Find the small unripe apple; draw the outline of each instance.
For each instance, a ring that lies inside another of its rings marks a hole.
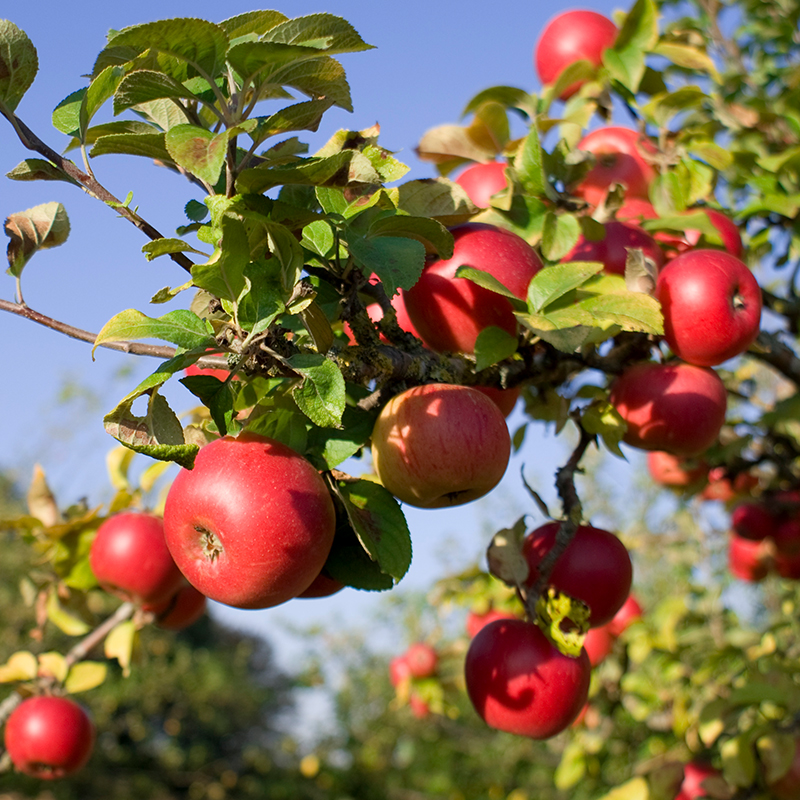
[[[725,419],[727,404],[726,389],[720,378],[712,369],[681,363],[667,363],[641,362],[629,367],[619,375],[612,385],[610,400],[627,424],[627,430],[623,438],[627,444],[641,449],[666,451],[682,457],[698,456],[716,442]]]
[[[707,249],[695,249],[682,254],[667,264],[659,274],[654,295],[661,305],[664,321],[664,336],[672,351],[685,362],[700,366],[715,366],[746,351],[759,334],[762,304],[761,289],[752,273],[742,261],[722,251]]]
[[[558,14],[547,23],[541,34],[534,51],[534,61],[538,75],[543,84],[551,84],[565,68],[576,62],[585,60],[596,66],[601,65],[603,51],[613,45],[618,32],[616,25],[608,18],[591,10],[575,9]],[[583,82],[577,81],[566,88],[560,95],[561,99],[567,99],[577,92]]]
[[[401,501],[422,508],[438,508],[464,504],[483,496],[496,486],[504,475],[510,457],[511,443],[505,419],[495,403],[484,394],[469,387],[445,384],[428,384],[409,389],[393,397],[382,409],[372,433],[372,454],[374,467],[382,484]]]
[[[331,548],[335,529],[335,510],[328,490],[318,471],[300,454],[276,440],[246,432],[236,437],[226,436],[201,447],[192,470],[181,469],[170,488],[164,510],[165,538],[174,559],[190,583],[210,599],[238,608],[266,608],[292,599],[308,588],[321,571]]]
[[[5,747],[12,762],[17,770],[33,777],[48,780],[63,778],[76,772],[86,764],[92,752],[95,736],[94,726],[84,708],[67,697],[42,695],[25,699],[12,711],[6,722],[4,734]]]
[[[488,208],[491,204],[491,199],[493,195],[506,188],[508,184],[505,174],[506,163],[494,161],[493,162],[479,163],[469,166],[455,178],[455,182],[462,187],[474,205],[480,208]]]

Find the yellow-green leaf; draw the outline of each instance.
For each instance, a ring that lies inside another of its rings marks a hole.
[[[136,635],[136,628],[133,620],[126,620],[117,625],[108,635],[105,640],[104,650],[107,658],[117,660],[122,668],[123,674],[126,678],[130,673],[130,667]]]
[[[0,683],[4,683],[27,680],[31,680],[37,676],[38,664],[36,657],[30,651],[18,651],[10,656],[6,664],[0,666]]]
[[[65,682],[65,687],[68,692],[73,694],[93,689],[101,685],[105,680],[108,669],[106,664],[100,662],[88,661],[76,663],[69,672]]]

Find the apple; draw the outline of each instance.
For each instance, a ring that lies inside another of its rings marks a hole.
[[[534,61],[537,72],[542,84],[551,84],[565,68],[576,62],[584,60],[588,61],[594,66],[601,66],[603,51],[613,45],[618,32],[616,25],[608,18],[594,11],[575,9],[558,14],[547,23],[540,36],[534,52]],[[583,82],[577,81],[565,89],[560,95],[561,99],[567,99],[577,92]]]
[[[405,681],[409,681],[412,677],[410,667],[404,653],[404,655],[392,658],[389,663],[389,675],[392,686],[396,687]]]
[[[484,394],[470,387],[446,384],[427,384],[409,389],[394,396],[381,410],[372,433],[372,455],[374,468],[383,486],[401,501],[420,508],[439,508],[464,504],[485,495],[499,483],[507,468],[511,450],[510,438],[505,419],[495,403]]]
[[[473,353],[478,335],[488,326],[497,326],[513,336],[517,335],[518,325],[509,299],[480,286],[466,278],[456,278],[455,273],[460,266],[469,266],[492,275],[515,296],[521,299],[526,297],[530,281],[543,265],[538,255],[524,239],[513,232],[485,223],[465,223],[452,229],[454,240],[454,254],[449,260],[434,259],[426,265],[417,283],[410,289],[402,292],[410,320],[427,346],[437,351]]]
[[[438,662],[438,656],[435,649],[431,645],[421,642],[416,642],[409,646],[405,654],[405,660],[408,665],[411,676],[415,678],[424,678],[432,676],[436,670]]]
[[[405,307],[402,294],[397,294],[391,299],[391,303],[395,311],[397,323],[400,328],[418,338],[421,338],[411,322]],[[375,323],[379,322],[383,317],[383,311],[379,303],[375,302],[367,305],[366,310],[368,317]],[[351,345],[358,344],[349,323],[343,321],[343,331],[346,334]],[[381,333],[380,338],[382,342],[388,343],[388,339]]]
[[[764,541],[750,540],[731,532],[729,536],[728,549],[728,567],[732,575],[738,579],[748,582],[759,582],[767,577],[771,565]]]
[[[167,546],[162,519],[152,514],[132,511],[112,515],[100,525],[92,542],[89,554],[89,564],[100,586],[107,591],[128,600],[139,603],[158,603],[168,601],[183,584],[183,577]]]
[[[794,756],[792,761],[786,773],[776,780],[769,783],[768,786],[772,796],[778,800],[796,800],[800,795],[800,739],[797,738]]]
[[[210,599],[238,608],[266,608],[285,602],[307,589],[322,570],[332,545],[335,528],[335,511],[328,489],[316,469],[300,454],[278,441],[246,431],[237,437],[226,436],[201,447],[192,470],[181,469],[168,492],[164,512],[165,537],[171,554],[189,582]]]
[[[610,400],[627,424],[627,430],[622,440],[630,445],[641,449],[666,451],[684,457],[695,457],[707,450],[717,439],[725,419],[727,400],[725,387],[718,375],[712,369],[681,363],[667,363],[641,362],[624,369],[611,386]]]
[[[152,612],[155,616],[155,624],[161,628],[173,631],[180,631],[192,625],[205,615],[207,604],[207,598],[190,584],[184,583],[174,596],[164,603],[143,606],[143,610]]]
[[[659,271],[665,262],[664,253],[653,237],[635,225],[617,221],[604,222],[604,238],[596,240],[588,239],[582,234],[571,251],[563,258],[561,262],[578,261],[594,261],[603,263],[605,272],[624,276],[629,249],[642,249],[644,257],[652,262]]]
[[[76,772],[86,764],[92,752],[95,736],[94,726],[87,713],[79,704],[65,697],[43,695],[26,698],[12,711],[6,723],[4,735],[5,748],[15,768],[21,772],[37,778],[49,780],[63,778]]]
[[[430,709],[429,705],[419,694],[412,692],[409,696],[409,706],[415,718],[420,719],[426,718],[430,713]]]
[[[466,630],[469,638],[474,638],[481,629],[490,623],[497,620],[508,619],[517,619],[515,615],[509,612],[505,612],[495,609],[489,609],[488,611],[481,613],[471,610],[468,612],[466,620]]]
[[[577,149],[593,153],[596,159],[596,163],[575,189],[575,193],[592,206],[599,205],[612,185],[619,183],[626,187],[626,196],[647,199],[650,186],[657,175],[655,170],[643,154],[653,155],[657,150],[647,137],[632,129],[614,126],[608,126],[591,131],[578,142]]]
[[[580,525],[567,548],[559,557],[549,577],[548,586],[585,603],[590,609],[589,627],[598,627],[610,622],[622,606],[629,594],[632,582],[633,568],[628,551],[616,535],[608,531],[588,525]],[[561,522],[552,521],[527,534],[523,542],[522,553],[529,566],[529,575],[525,583],[526,587],[533,587],[539,576],[539,565],[555,544]]]
[[[590,628],[584,640],[584,647],[588,655],[591,666],[596,667],[610,654],[613,649],[615,638],[609,629],[607,625],[603,626]]]
[[[576,659],[560,652],[537,626],[522,620],[497,620],[485,626],[471,641],[466,655],[465,666],[466,687],[471,702],[479,716],[492,728],[535,739],[547,739],[566,729],[576,718],[587,701],[591,671],[589,659],[584,648]]]
[[[694,485],[707,476],[708,468],[704,462],[694,462],[690,459],[685,459],[663,451],[649,451],[647,455],[647,467],[653,481],[663,486],[682,488]]]
[[[759,334],[762,304],[761,289],[752,273],[742,261],[724,252],[710,249],[694,249],[675,258],[663,268],[658,277],[654,295],[661,305],[664,321],[665,339],[674,353],[682,360],[698,366],[715,366],[746,351]]]
[[[633,595],[629,595],[619,610],[610,622],[606,626],[613,636],[618,637],[631,625],[642,618],[643,614],[643,610],[639,602]]]
[[[750,493],[759,483],[758,476],[748,472],[739,472],[733,478],[729,477],[726,466],[712,468],[708,474],[708,483],[701,493],[701,498],[705,500],[720,501],[725,503],[729,502],[739,495]]]
[[[796,516],[781,515],[776,521],[772,537],[775,546],[774,561],[775,571],[783,578],[794,580],[800,579],[800,519]]]
[[[697,761],[686,763],[684,770],[684,777],[678,794],[674,800],[695,800],[695,798],[707,797],[708,793],[704,787],[704,782],[710,778],[721,778],[721,773],[710,765]]]
[[[312,582],[311,585],[297,596],[299,598],[309,599],[327,597],[337,593],[345,587],[345,584],[331,577],[323,569]]]
[[[753,502],[746,502],[737,506],[731,513],[731,528],[738,536],[756,541],[762,540],[774,534],[776,527],[776,520],[773,514],[762,504]]]
[[[490,398],[497,406],[503,414],[504,417],[508,417],[513,410],[520,396],[521,392],[519,388],[515,387],[507,389],[503,389],[491,386],[477,386],[476,384],[473,388]]]
[[[455,178],[455,182],[462,187],[474,205],[480,208],[488,208],[491,204],[491,199],[493,195],[506,188],[508,184],[505,174],[506,164],[503,162],[493,161],[484,163],[477,163],[467,167]]]

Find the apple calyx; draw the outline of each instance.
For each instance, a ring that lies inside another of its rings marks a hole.
[[[222,543],[214,532],[200,525],[196,525],[195,529],[200,536],[201,546],[201,550],[206,559],[211,563],[215,562],[224,550]]]
[[[589,628],[590,610],[588,605],[579,599],[563,594],[553,587],[549,587],[546,594],[541,594],[536,603],[536,622],[546,636],[560,652],[574,658],[580,657],[585,636]]]

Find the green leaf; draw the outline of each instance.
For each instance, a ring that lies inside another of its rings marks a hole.
[[[172,160],[192,174],[213,186],[218,180],[225,163],[230,132],[226,131],[216,135],[203,128],[188,124],[180,124],[171,128],[165,135],[165,144]]]
[[[482,287],[507,298],[511,301],[513,306],[521,309],[525,307],[516,296],[495,277],[487,272],[465,265],[458,267],[455,273],[455,278],[460,278],[467,279]]]
[[[48,620],[51,622],[63,632],[69,636],[82,636],[89,632],[91,628],[85,621],[69,610],[62,605],[59,599],[57,590],[53,587],[48,594],[46,608]]]
[[[655,0],[637,0],[627,15],[612,48],[605,51],[603,55],[603,63],[608,69],[611,76],[618,81],[633,94],[637,93],[645,71],[644,55],[655,47],[659,39],[658,20],[658,10]]]
[[[676,42],[661,42],[652,48],[652,52],[667,59],[676,65],[695,72],[701,72],[709,74],[715,82],[720,83],[721,77],[711,57],[704,51],[690,45]]]
[[[544,165],[544,159],[537,129],[535,125],[531,128],[514,160],[514,166],[519,180],[525,193],[537,197],[543,198],[553,193],[546,176]]]
[[[0,102],[8,112],[13,112],[33,82],[38,70],[38,58],[36,50],[29,37],[12,22],[8,20],[0,20]]]
[[[567,791],[578,784],[586,773],[586,756],[583,745],[579,740],[572,740],[567,745],[562,753],[560,762],[554,773],[554,785],[561,792]]]
[[[420,159],[438,164],[459,163],[465,161],[485,162],[495,159],[498,154],[498,150],[491,141],[482,141],[476,140],[471,129],[460,125],[445,124],[426,131],[420,139],[416,149],[417,154]]]
[[[649,800],[649,792],[648,785],[645,779],[641,777],[635,777],[602,796],[599,800]]]
[[[119,313],[106,323],[96,337],[93,350],[103,343],[110,342],[131,341],[154,338],[166,341],[186,349],[209,346],[213,340],[204,321],[191,311],[181,309],[169,312],[159,318],[151,318],[133,308]]]
[[[19,278],[26,264],[36,252],[63,244],[69,235],[70,225],[64,205],[57,202],[49,202],[24,211],[11,214],[5,219],[4,230],[9,239],[7,254],[9,265],[8,273]]]
[[[219,23],[219,27],[223,29],[231,40],[250,34],[261,36],[274,27],[289,18],[280,12],[271,10],[260,10],[243,13],[227,19]]]
[[[185,241],[181,239],[173,238],[161,238],[153,241],[143,246],[142,251],[146,256],[147,260],[151,261],[160,256],[181,252],[190,252],[202,255],[206,255],[194,248]]]
[[[101,685],[105,681],[108,669],[108,665],[104,663],[92,661],[82,661],[71,667],[64,684],[64,688],[68,693],[73,694],[94,689]]]
[[[425,246],[426,252],[435,252],[440,259],[449,259],[453,256],[454,242],[452,233],[438,220],[401,214],[395,214],[377,217],[369,226],[368,237],[381,236],[397,237],[401,236],[421,242]]]
[[[411,216],[434,218],[448,227],[468,221],[477,211],[462,188],[453,182],[443,178],[437,179],[425,179],[408,181],[397,188],[397,207]]]
[[[8,683],[26,680],[32,680],[37,676],[38,668],[38,662],[35,655],[28,651],[19,651],[12,654],[4,664],[0,665],[0,683]]]
[[[389,298],[398,292],[398,288],[409,289],[417,282],[425,266],[425,248],[422,243],[413,239],[388,236],[379,236],[372,238],[361,237],[350,232],[347,244],[356,263],[367,276],[373,272],[378,275]]]
[[[250,134],[254,143],[259,144],[269,137],[284,134],[291,131],[307,130],[316,131],[324,114],[334,103],[329,97],[295,104],[284,108],[268,117],[257,118],[257,126]]]
[[[578,218],[571,214],[556,214],[549,211],[545,216],[543,234],[541,244],[542,253],[548,261],[558,261],[569,253],[577,243],[581,232],[581,227]]]
[[[506,331],[495,326],[488,326],[479,333],[475,345],[476,370],[480,371],[490,366],[513,356],[517,349],[518,343],[517,337],[511,335]]]
[[[353,111],[350,88],[345,76],[345,71],[341,64],[333,58],[325,56],[287,65],[270,76],[267,84],[293,88],[314,99],[330,98],[335,104],[347,111]],[[263,85],[256,88],[261,93],[266,89]]]
[[[62,133],[72,136],[79,136],[80,131],[81,109],[87,89],[85,87],[73,92],[58,104],[54,110],[52,116],[52,123],[54,127]]]
[[[136,636],[136,627],[133,620],[125,620],[117,625],[107,636],[104,643],[104,652],[107,658],[117,660],[122,668],[123,675],[127,677],[130,673],[130,667]]]
[[[662,93],[656,96],[646,105],[642,108],[642,112],[646,115],[657,125],[661,127],[666,127],[670,120],[677,114],[689,109],[701,106],[708,96],[697,86],[683,86],[675,91]]]
[[[154,100],[163,98],[197,100],[196,96],[180,82],[163,73],[150,70],[141,69],[127,74],[120,82],[114,94],[114,115],[118,114],[131,107]]]
[[[581,425],[587,433],[600,436],[604,444],[610,452],[619,457],[625,458],[619,446],[626,431],[626,424],[617,410],[608,400],[599,397],[587,406],[581,417]]]
[[[519,111],[526,117],[533,117],[537,112],[536,97],[521,89],[515,87],[499,85],[481,91],[470,100],[462,112],[462,116],[466,116],[474,111],[486,102],[494,102]]]
[[[221,299],[236,301],[241,295],[246,286],[246,281],[244,275],[245,269],[250,262],[250,245],[245,227],[241,219],[230,215],[223,215],[220,224],[222,235],[214,254],[207,262],[193,266],[191,272],[194,285]]]
[[[249,291],[243,295],[239,303],[238,312],[239,323],[247,331],[251,337],[259,334],[266,330],[285,309],[284,298],[284,293],[279,279],[263,260],[259,260],[248,265],[244,274],[249,286]]]
[[[110,154],[133,155],[141,156],[151,159],[172,163],[172,158],[165,144],[165,133],[120,133],[100,136],[95,142],[89,154],[93,157]]]
[[[741,787],[750,787],[755,781],[758,768],[752,741],[753,731],[751,730],[724,741],[720,746],[720,752],[722,760],[723,773],[726,781],[734,786]]]
[[[52,163],[43,159],[31,158],[21,162],[12,170],[5,175],[11,180],[24,181],[42,180],[51,181],[60,181],[69,183],[78,186],[78,182],[59,169]]]
[[[264,41],[315,47],[329,54],[364,51],[374,48],[363,40],[351,24],[342,18],[326,13],[318,13],[287,20],[272,27],[261,36]]]
[[[193,375],[182,378],[180,382],[208,408],[221,436],[227,435],[234,416],[234,400],[229,382],[224,382],[213,376],[207,375]]]
[[[787,733],[773,733],[759,737],[756,743],[759,759],[764,766],[764,781],[769,785],[779,780],[788,772],[792,765],[796,749],[796,740],[793,734]]]
[[[311,455],[319,459],[325,469],[332,469],[336,467],[348,458],[354,455],[367,444],[374,427],[375,415],[347,406],[342,417],[342,427],[338,429],[328,429],[312,428],[309,434],[308,447],[311,451]]]
[[[598,322],[612,322],[627,331],[639,331],[663,336],[663,318],[660,305],[656,299],[648,295],[636,292],[625,292],[627,293],[601,295],[581,301],[579,305],[581,309],[589,311]]]
[[[346,517],[338,526],[333,545],[324,568],[334,579],[354,588],[367,591],[385,591],[391,589],[396,585],[391,575],[383,572],[379,564],[371,558],[360,542]]]
[[[411,563],[412,551],[410,535],[405,518],[397,500],[380,484],[366,480],[360,480],[353,483],[339,483],[339,492],[344,504],[348,519],[362,546],[372,560],[378,564],[382,572],[393,577],[395,584],[405,575]]]
[[[564,264],[557,264],[541,270],[534,276],[529,285],[527,299],[528,307],[531,313],[539,313],[548,305],[554,302],[571,291],[583,285],[588,279],[602,271],[604,265],[593,262],[571,262]]]
[[[299,408],[315,424],[324,428],[336,428],[340,426],[346,402],[345,382],[340,370],[334,363],[322,355],[314,354],[300,354],[287,359],[287,363],[292,369],[303,377],[303,381],[292,390],[292,395]]]
[[[353,180],[378,186],[381,182],[379,176],[364,157],[353,151],[345,151],[332,156],[318,159],[307,159],[300,163],[284,167],[260,167],[242,170],[235,185],[240,193],[263,193],[276,186],[287,185],[346,186]],[[364,169],[364,161],[369,166],[368,170]]]

